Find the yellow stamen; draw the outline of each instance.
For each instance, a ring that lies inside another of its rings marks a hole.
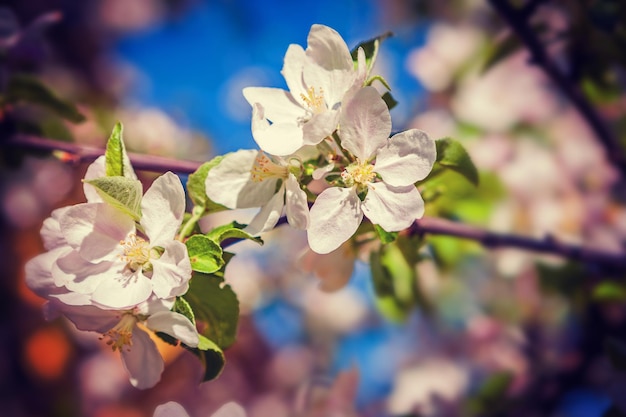
[[[256,158],[253,166],[251,170],[251,178],[253,182],[261,182],[267,179],[276,178],[285,179],[288,175],[288,169],[286,166],[282,166],[275,163],[266,155],[264,153],[260,152]]]
[[[319,94],[316,94],[315,87],[309,87],[307,90],[307,95],[301,94],[299,95],[307,107],[314,113],[320,113],[325,110],[325,103],[324,99],[323,90],[320,86],[319,90]]]
[[[112,328],[103,334],[100,339],[104,339],[107,338],[106,344],[110,346],[113,351],[121,351],[125,346],[129,352],[132,345],[132,331],[138,320],[138,318],[130,312],[128,312],[123,314],[119,322]]]
[[[345,168],[341,175],[342,178],[346,186],[351,186],[356,184],[360,185],[364,185],[370,182],[374,179],[376,175],[374,171],[374,166],[370,164],[366,163],[362,164],[358,159],[357,162]]]
[[[151,249],[148,242],[146,242],[143,238],[139,237],[134,233],[131,233],[126,240],[120,241],[120,245],[123,247],[123,254],[119,256],[121,260],[127,263],[128,268],[134,272],[141,268],[146,267],[152,258],[159,258]]]

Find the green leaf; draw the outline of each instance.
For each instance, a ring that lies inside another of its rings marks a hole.
[[[239,315],[239,305],[236,294],[229,285],[225,284],[223,279],[213,274],[208,275],[195,272],[190,282],[190,287],[184,297],[193,310],[201,334],[216,343],[221,349],[225,349],[234,343],[235,339]]]
[[[380,240],[383,244],[387,244],[392,242],[395,241],[398,235],[398,232],[388,232],[383,229],[383,228],[376,224],[374,224],[374,228]]]
[[[377,307],[382,314],[391,321],[400,322],[405,320],[410,312],[416,305],[416,284],[417,280],[415,268],[407,262],[399,248],[394,244],[390,244],[382,247],[379,251],[373,251],[370,256],[370,264],[376,297],[376,303]]]
[[[189,175],[187,183],[187,190],[190,198],[195,206],[203,207],[205,214],[226,210],[227,208],[219,204],[212,201],[206,194],[206,188],[205,184],[208,172],[222,160],[224,156],[218,156],[203,164],[193,173]]]
[[[437,156],[436,161],[442,166],[452,170],[462,175],[472,183],[477,186],[479,182],[479,177],[478,172],[469,155],[463,146],[457,141],[447,138],[436,140]]]
[[[596,301],[606,301],[621,302],[626,301],[626,290],[625,286],[618,283],[609,281],[607,281],[600,283],[594,287],[592,294],[592,299]]]
[[[174,306],[172,307],[172,311],[181,314],[190,320],[195,325],[195,317],[190,305],[185,299],[181,297],[177,297]]]
[[[185,241],[191,263],[192,270],[208,274],[218,271],[225,264],[222,256],[223,250],[218,244],[206,236],[197,234],[192,236]]]
[[[206,236],[218,244],[219,244],[226,239],[247,239],[263,245],[263,241],[260,237],[256,237],[251,235],[243,230],[246,226],[245,224],[241,224],[235,221],[228,224],[216,227],[206,234]]]
[[[79,112],[75,105],[60,98],[38,79],[29,75],[19,74],[14,74],[9,81],[7,87],[5,100],[10,103],[15,103],[24,102],[39,105],[47,109],[52,111],[64,119],[77,123],[84,121],[85,117]]]
[[[389,91],[386,91],[382,96],[382,98],[385,102],[389,110],[393,109],[398,103],[394,98]]]
[[[217,378],[221,373],[225,364],[225,357],[222,349],[209,339],[201,335],[199,335],[200,340],[197,348],[187,348],[192,352],[200,359],[204,370],[203,375],[203,381],[208,381]]]
[[[140,181],[133,179],[117,176],[111,177],[103,177],[85,181],[95,187],[98,194],[102,197],[104,201],[120,209],[130,215],[138,222],[141,217],[141,212],[140,207],[142,196],[142,185]]]
[[[368,71],[369,72],[375,63],[379,47],[381,42],[389,37],[393,36],[392,32],[387,32],[383,34],[371,39],[359,43],[356,47],[352,49],[351,54],[353,60],[356,64],[358,61],[358,49],[363,48],[365,54],[367,67]]]
[[[105,167],[107,176],[119,176],[134,179],[134,172],[125,148],[122,136],[123,131],[123,127],[121,123],[117,122],[114,127],[112,132],[107,142],[105,154]]]

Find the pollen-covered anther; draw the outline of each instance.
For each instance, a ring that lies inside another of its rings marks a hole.
[[[153,252],[150,247],[148,242],[146,242],[143,238],[139,237],[134,233],[131,233],[126,240],[120,241],[123,250],[123,254],[119,255],[121,260],[127,263],[128,268],[135,271],[143,267],[149,263],[152,257]]]
[[[301,98],[307,107],[314,113],[319,113],[325,110],[325,103],[324,99],[323,90],[320,86],[318,95],[314,87],[309,87],[307,90],[307,95],[303,94],[299,94]]]
[[[285,179],[288,175],[288,167],[279,165],[273,162],[268,156],[261,152],[260,152],[256,158],[250,172],[252,181],[255,182],[261,182],[267,179],[274,178],[278,178]]]
[[[347,186],[351,186],[356,184],[360,185],[364,185],[372,181],[376,176],[373,165],[366,163],[362,165],[359,161],[345,168],[341,175],[344,182]]]
[[[106,344],[110,346],[113,351],[120,351],[125,347],[129,352],[132,345],[132,331],[138,319],[131,313],[128,313],[123,315],[118,323],[112,328],[103,334],[99,339],[107,339]]]

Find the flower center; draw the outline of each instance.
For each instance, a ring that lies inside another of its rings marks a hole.
[[[374,166],[370,164],[366,163],[362,163],[357,160],[357,162],[347,166],[341,174],[341,176],[345,184],[349,187],[355,185],[364,185],[370,182],[374,179],[376,175],[374,171]]]
[[[132,345],[132,331],[138,320],[138,319],[131,311],[123,314],[119,322],[112,328],[103,334],[100,339],[107,338],[106,344],[110,346],[113,351],[121,351],[122,348],[126,347],[129,352]]]
[[[261,182],[267,179],[276,178],[285,179],[288,175],[288,168],[275,163],[266,155],[262,152],[259,152],[254,162],[251,172],[251,178],[253,182]]]
[[[324,99],[323,90],[320,86],[318,94],[314,87],[309,87],[307,90],[307,95],[303,94],[299,94],[301,98],[307,107],[315,114],[322,113],[325,109],[325,103]]]
[[[151,249],[148,242],[146,242],[143,238],[139,237],[134,233],[131,233],[126,240],[120,241],[120,244],[123,249],[123,254],[119,256],[121,260],[126,263],[128,268],[134,272],[149,265],[151,259],[158,258]]]

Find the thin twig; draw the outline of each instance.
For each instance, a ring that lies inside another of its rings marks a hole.
[[[617,253],[594,249],[563,243],[551,237],[536,239],[513,234],[501,234],[465,224],[439,218],[426,217],[417,221],[411,226],[410,233],[421,234],[444,235],[473,240],[488,248],[516,248],[535,252],[555,255],[574,260],[595,264],[607,268],[613,268],[619,270],[626,270],[626,253]],[[26,135],[17,135],[6,143],[10,145],[34,149],[66,152],[76,157],[81,162],[92,161],[104,153],[103,149],[79,145]],[[138,170],[146,170],[160,172],[171,171],[181,173],[192,173],[200,166],[200,162],[186,161],[147,155],[129,154],[133,166]],[[223,242],[223,246],[229,246],[240,240],[230,239]],[[285,216],[280,218],[278,225],[287,223]]]
[[[606,151],[607,157],[622,173],[626,173],[626,157],[623,150],[615,136],[577,86],[572,83],[568,79],[550,58],[544,47],[531,28],[523,8],[519,9],[515,8],[506,0],[488,0],[492,6],[519,37],[530,52],[532,62],[541,68],[565,96],[569,98],[572,104],[585,119]]]

